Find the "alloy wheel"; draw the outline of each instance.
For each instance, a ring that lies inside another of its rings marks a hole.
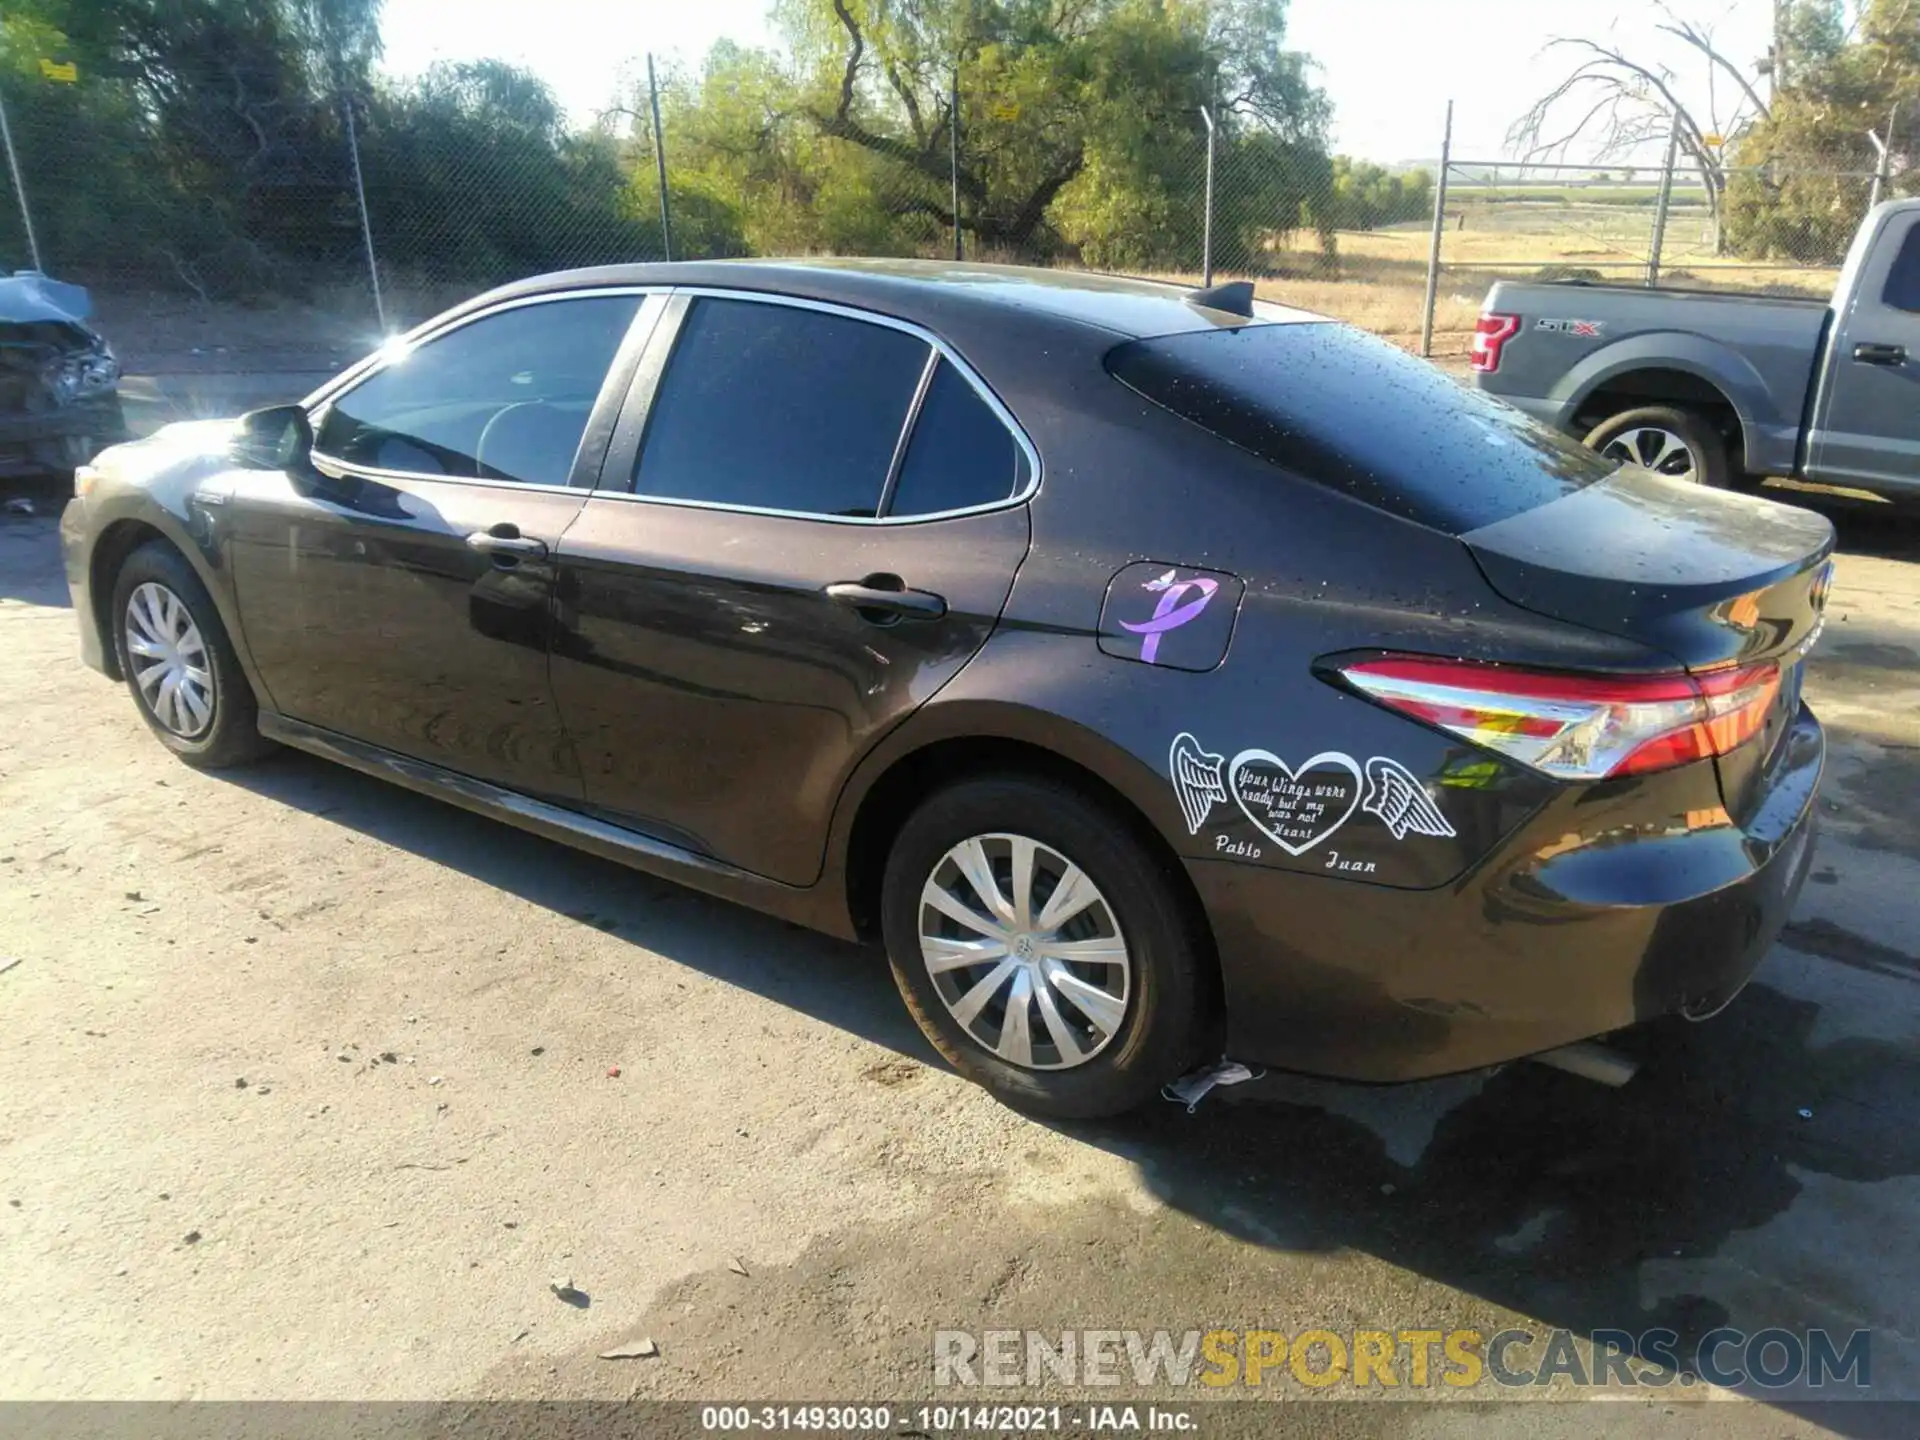
[[[210,658],[204,639],[186,604],[162,583],[150,581],[138,585],[129,596],[125,616],[125,637],[129,664],[141,695],[154,719],[168,732],[182,739],[197,739],[212,727],[216,705]]]
[[[1132,988],[1133,961],[1110,904],[1085,872],[1053,848],[1026,836],[999,833],[973,836],[952,847],[934,868],[921,895],[919,937],[922,957],[942,1003],[971,1038],[1004,1061],[1032,1070],[1065,1070],[1087,1063],[1107,1047],[1124,1023]]]
[[[1643,467],[1669,477],[1689,481],[1698,479],[1698,466],[1693,452],[1679,434],[1659,427],[1641,427],[1624,431],[1608,440],[1600,452],[1606,458]]]

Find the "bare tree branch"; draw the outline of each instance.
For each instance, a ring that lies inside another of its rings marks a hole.
[[[1712,41],[1711,32],[1679,19],[1667,4],[1662,3],[1659,7],[1674,23],[1658,26],[1660,30],[1679,38],[1699,51],[1710,63],[1710,78],[1713,69],[1724,71],[1738,86],[1759,118],[1770,118],[1771,111],[1747,77],[1716,48]]]

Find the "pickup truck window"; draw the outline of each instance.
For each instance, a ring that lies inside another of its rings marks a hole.
[[[1445,533],[1460,535],[1559,499],[1611,473],[1617,465],[1510,407],[1464,387],[1398,348],[1342,323],[1294,323],[1200,331],[1123,343],[1108,354],[1105,365],[1113,376],[1148,399],[1282,469]]]
[[[1920,313],[1920,223],[1909,228],[1903,244],[1892,264],[1882,298],[1883,304],[1906,311]]]

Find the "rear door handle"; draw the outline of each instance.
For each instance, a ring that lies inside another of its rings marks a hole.
[[[948,610],[944,598],[936,594],[907,588],[897,575],[872,575],[860,582],[838,582],[828,585],[825,592],[831,600],[860,612],[863,618],[875,623],[890,623],[895,620],[929,620],[942,618]]]
[[[510,523],[499,523],[484,531],[477,531],[468,535],[465,540],[469,548],[508,563],[521,558],[536,559],[546,557],[549,552],[545,542],[536,538],[521,536],[517,526]]]
[[[1901,345],[1880,343],[1859,343],[1853,349],[1853,359],[1857,362],[1887,366],[1905,365],[1907,354],[1905,347]]]

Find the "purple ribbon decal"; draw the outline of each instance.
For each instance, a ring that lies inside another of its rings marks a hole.
[[[1151,618],[1142,623],[1120,622],[1123,629],[1144,636],[1140,659],[1147,664],[1156,664],[1159,644],[1163,634],[1183,626],[1198,617],[1211,601],[1219,586],[1218,580],[1202,577],[1176,581],[1174,569],[1164,575],[1144,584],[1142,588],[1160,593],[1160,598]],[[1197,598],[1185,599],[1189,592],[1198,591]]]

